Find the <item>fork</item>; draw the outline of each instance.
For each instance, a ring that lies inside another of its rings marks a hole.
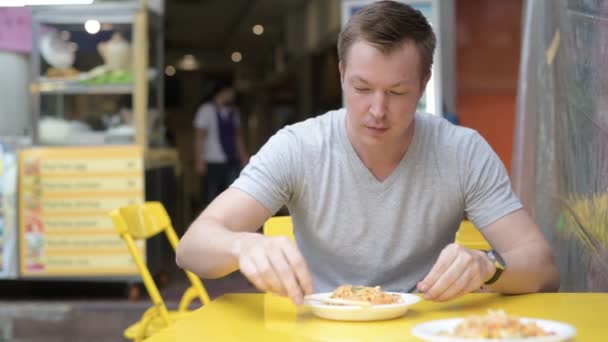
[[[321,298],[310,296],[305,296],[304,299],[310,301],[315,301],[324,303],[328,304],[347,305],[352,305],[357,306],[368,307],[372,305],[370,302],[366,301],[356,300],[352,300],[336,298]]]

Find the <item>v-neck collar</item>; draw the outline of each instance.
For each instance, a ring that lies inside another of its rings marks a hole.
[[[397,178],[404,173],[404,170],[409,166],[408,160],[412,159],[417,152],[418,141],[420,138],[422,128],[422,124],[417,113],[415,116],[415,127],[412,139],[408,147],[406,152],[388,177],[382,181],[378,180],[359,157],[348,137],[346,126],[346,118],[347,114],[346,109],[343,109],[339,118],[338,129],[341,142],[350,164],[357,177],[370,191],[381,192],[385,190],[393,184]]]

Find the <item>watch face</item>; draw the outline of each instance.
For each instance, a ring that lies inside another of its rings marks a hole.
[[[488,255],[490,259],[495,261],[504,269],[506,266],[506,264],[504,260],[500,254],[494,250],[490,250],[488,253]]]

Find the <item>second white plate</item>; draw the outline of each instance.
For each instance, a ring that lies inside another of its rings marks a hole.
[[[439,335],[442,333],[453,331],[454,328],[463,321],[463,317],[451,319],[437,320],[419,324],[413,327],[412,332],[413,335],[425,341],[436,342],[498,342],[502,341],[515,342],[555,342],[568,340],[576,334],[576,329],[572,326],[568,324],[560,322],[548,320],[528,318],[521,318],[521,322],[535,322],[541,328],[546,331],[550,331],[556,334],[551,336],[534,337],[514,339],[488,339],[462,338]]]

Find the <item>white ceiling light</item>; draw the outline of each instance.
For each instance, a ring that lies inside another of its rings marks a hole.
[[[165,69],[165,74],[170,77],[175,75],[176,74],[176,70],[174,66],[170,65],[168,65]]]
[[[17,7],[24,6],[45,5],[83,5],[92,4],[94,0],[5,0],[0,3],[0,7]]]
[[[255,25],[254,25],[252,29],[253,33],[257,35],[262,35],[264,32],[264,26],[259,24]]]
[[[90,19],[91,20],[87,20],[84,25],[86,31],[90,34],[95,34],[99,32],[101,27],[101,25],[99,21]]]
[[[178,66],[180,69],[190,71],[195,70],[199,68],[199,63],[195,56],[191,54],[188,54],[184,55],[180,61],[179,60]]]
[[[242,54],[238,51],[234,51],[231,55],[231,60],[236,63],[240,62],[242,59]]]

